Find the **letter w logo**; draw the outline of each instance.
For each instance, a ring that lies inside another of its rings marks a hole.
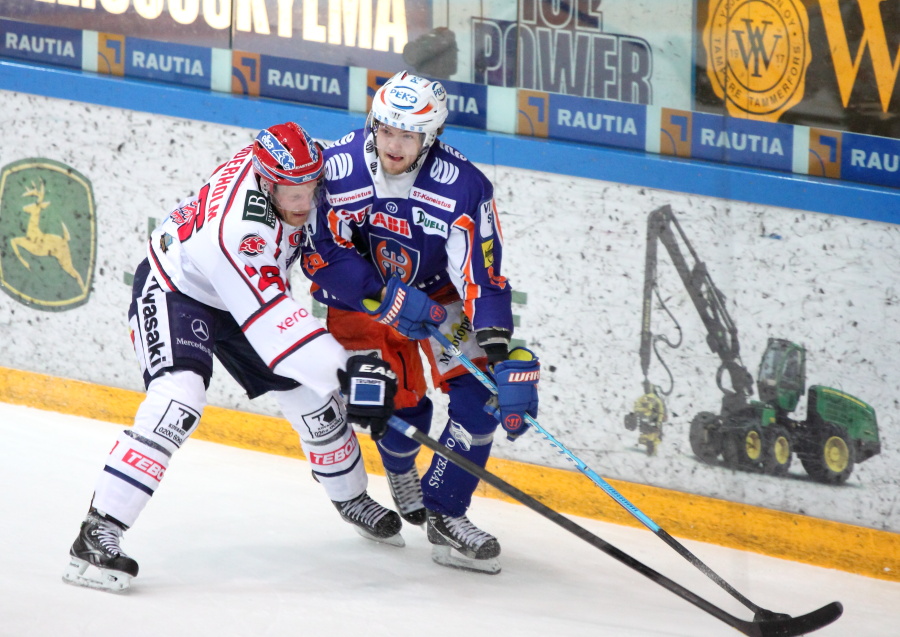
[[[760,60],[767,70],[771,61],[772,55],[782,36],[776,34],[769,52],[765,48],[765,35],[768,28],[772,23],[768,21],[762,21],[762,28],[753,25],[752,19],[742,19],[746,27],[745,33],[735,29],[733,32],[737,39],[740,52],[745,67],[750,69],[752,56],[752,77],[761,77],[760,68]],[[743,38],[746,34],[748,42]]]
[[[900,65],[900,53],[891,61],[885,29],[879,8],[882,0],[857,0],[862,18],[863,32],[855,58],[851,58],[846,30],[841,17],[839,0],[820,0],[821,9],[843,105],[846,109],[858,74],[859,68],[867,49],[870,54],[877,87],[883,111],[887,113],[894,89]]]

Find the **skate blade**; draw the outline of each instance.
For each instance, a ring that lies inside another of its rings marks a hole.
[[[496,574],[500,572],[501,568],[499,558],[479,559],[468,558],[447,545],[432,545],[432,560],[436,563],[440,565],[463,570],[489,574]]]
[[[376,536],[355,525],[354,528],[359,535],[366,539],[379,543],[387,544],[392,546],[401,547],[405,547],[405,541],[401,534],[399,533],[389,537],[384,538]]]
[[[123,593],[129,589],[132,576],[124,572],[106,569],[96,569],[101,574],[99,578],[84,575],[90,565],[87,561],[74,557],[70,557],[70,561],[62,576],[63,583],[115,593]]]

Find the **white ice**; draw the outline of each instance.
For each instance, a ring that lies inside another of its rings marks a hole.
[[[503,546],[501,574],[493,576],[451,570],[430,562],[430,547],[421,529],[405,527],[406,548],[379,545],[360,538],[337,514],[303,461],[191,440],[176,455],[161,488],[133,529],[126,533],[123,547],[142,567],[129,592],[118,595],[66,585],[60,580],[69,549],[88,504],[95,479],[120,427],[107,423],[0,403],[0,537],[5,555],[0,559],[0,635],[14,637],[123,636],[254,636],[477,637],[481,636],[692,637],[740,634],[524,506],[478,498],[470,510],[473,521],[497,535]],[[845,605],[844,616],[819,636],[894,637],[900,629],[900,584],[684,540],[689,549],[740,592],[762,607],[797,616],[837,599]],[[749,619],[751,613],[648,531],[580,519],[582,526],[736,616]],[[372,476],[369,492],[383,503],[390,501],[384,477]],[[608,497],[585,479],[584,498]]]

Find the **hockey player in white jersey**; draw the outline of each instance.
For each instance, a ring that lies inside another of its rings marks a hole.
[[[313,295],[328,306],[328,328],[348,350],[377,351],[398,373],[397,415],[427,434],[433,417],[419,348],[430,361],[433,383],[449,395],[448,417],[439,441],[482,467],[487,462],[498,419],[484,408],[491,394],[429,335],[425,323],[437,325],[473,362],[492,373],[498,387],[497,413],[509,439],[515,439],[526,431],[525,414],[537,416],[539,361],[530,349],[509,347],[513,329],[510,285],[502,271],[503,239],[490,180],[458,151],[437,139],[448,115],[446,92],[440,83],[400,71],[377,90],[365,128],[352,132],[325,150],[326,195],[331,208],[304,247],[304,269],[318,288]],[[414,461],[420,446],[391,429],[377,442],[393,497],[403,518],[413,524],[425,524],[435,562],[490,573],[499,572],[499,540],[470,521],[466,514],[478,480],[437,454],[421,480]]]
[[[289,270],[300,255],[305,223],[321,201],[322,149],[294,122],[263,129],[253,142],[216,169],[197,194],[180,203],[151,235],[147,257],[136,270],[129,314],[132,338],[147,390],[132,427],[120,433],[97,481],[90,509],[70,552],[70,562],[63,575],[66,582],[115,591],[125,590],[138,572],[138,564],[119,546],[123,531],[132,526],[156,490],[174,454],[198,427],[205,404],[215,356],[251,398],[272,391],[285,417],[299,434],[301,445],[317,479],[343,518],[367,539],[403,546],[400,516],[368,497],[366,474],[352,423],[371,427],[374,438],[382,435],[392,410],[397,377],[378,358],[350,356],[307,309],[291,297]],[[381,389],[356,400],[354,387]]]

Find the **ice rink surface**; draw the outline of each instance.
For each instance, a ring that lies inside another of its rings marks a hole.
[[[18,637],[115,635],[119,637],[252,636],[478,637],[483,636],[698,637],[740,634],[523,506],[478,498],[469,512],[473,521],[501,539],[503,572],[494,576],[451,570],[432,563],[424,531],[405,526],[406,548],[396,548],[365,541],[342,521],[303,461],[191,440],[175,456],[164,482],[136,525],[125,536],[123,548],[140,563],[140,574],[127,594],[117,595],[65,585],[60,581],[69,549],[88,505],[95,480],[119,430],[117,425],[0,403],[0,537],[5,550],[0,571],[0,636]],[[762,607],[797,616],[837,599],[845,605],[844,617],[816,634],[822,637],[894,637],[900,633],[900,583],[889,582],[684,540],[686,546],[741,593]],[[650,532],[579,518],[579,524],[730,613],[750,619],[748,611]],[[369,491],[381,503],[391,502],[384,477],[372,476]],[[584,497],[608,498],[585,477]]]

